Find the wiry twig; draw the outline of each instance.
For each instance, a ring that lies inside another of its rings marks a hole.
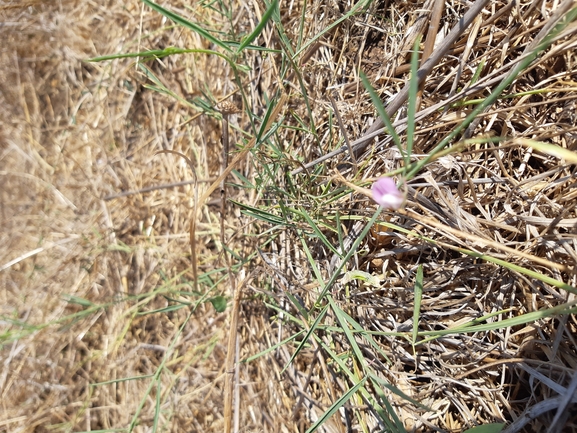
[[[194,165],[191,159],[187,156],[180,152],[173,150],[166,149],[157,152],[157,154],[167,153],[168,154],[174,154],[183,158],[187,163],[193,174],[194,193],[193,210],[192,218],[191,218],[189,226],[189,236],[191,251],[191,264],[193,276],[193,283],[195,291],[198,292],[198,266],[196,254],[196,239],[194,235],[196,227],[196,214],[198,203],[198,184],[196,172]]]
[[[226,361],[225,362],[224,408],[223,416],[224,420],[224,433],[230,433],[233,422],[233,415],[232,411],[233,403],[233,392],[235,373],[235,360],[237,352],[237,337],[238,323],[240,311],[240,303],[244,286],[250,282],[258,269],[254,269],[239,285],[234,294],[230,320],[230,332],[228,336]]]
[[[337,119],[338,125],[344,140],[349,150],[349,154],[350,154],[353,161],[353,165],[356,172],[357,168],[357,161],[350,143],[346,129],[339,112],[336,102],[332,96],[332,95],[328,94],[328,97],[331,103],[334,112]]]
[[[232,266],[229,254],[226,248],[225,231],[226,207],[226,174],[221,179],[220,185],[221,201],[220,237],[222,252],[226,265],[229,279],[230,291],[234,300],[231,322],[235,325],[231,327],[231,333],[229,336],[229,345],[227,355],[225,389],[225,406],[224,411],[225,429],[225,433],[229,433],[231,430],[232,410],[233,392],[233,384],[234,378],[238,379],[237,370],[235,367],[236,361],[236,331],[238,319],[238,311],[240,303],[240,292],[237,297],[236,283],[236,279],[232,271]],[[228,166],[229,148],[229,129],[228,119],[229,115],[238,112],[237,108],[231,103],[221,103],[218,108],[222,115],[222,156],[221,173],[225,173]],[[235,413],[234,420],[238,419],[238,413]],[[238,401],[234,408],[238,409]]]

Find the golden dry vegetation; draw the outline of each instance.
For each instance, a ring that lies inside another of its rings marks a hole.
[[[576,432],[577,361],[574,304],[577,254],[574,155],[558,155],[527,140],[533,140],[576,151],[576,23],[567,24],[528,68],[514,70],[520,59],[535,48],[576,7],[573,1],[360,1],[281,2],[277,24],[270,22],[253,43],[275,51],[246,50],[236,58],[237,70],[223,58],[206,52],[86,61],[97,56],[179,48],[224,51],[221,47],[138,1],[8,0],[0,2],[0,344],[0,432],[157,431],[190,432],[303,432],[362,378],[367,384],[319,428],[325,432],[395,431],[383,419],[388,402],[406,431],[461,432],[477,424],[506,422],[506,431]],[[456,38],[425,74],[416,110],[413,162],[430,153],[492,90],[514,73],[517,80],[468,129],[449,142],[454,151],[436,156],[403,187],[408,199],[403,211],[384,213],[346,263],[340,260],[377,209],[369,198],[342,185],[368,185],[371,180],[403,166],[403,157],[385,133],[367,138],[379,125],[374,105],[359,76],[364,71],[384,102],[399,103],[393,120],[405,142],[407,106],[398,96],[409,81],[409,53],[417,35],[424,35],[423,51],[433,58],[455,26]],[[266,10],[265,2],[191,2],[171,0],[159,4],[207,30],[220,41],[240,41],[257,26]],[[412,345],[414,286],[420,264],[424,275],[419,331],[437,332],[476,320],[487,325],[533,313],[525,323],[444,335]],[[227,166],[230,170],[224,215],[218,177]],[[476,4],[480,10],[463,29],[456,24]],[[320,325],[302,346],[298,345],[321,313]],[[423,405],[414,404],[385,386],[386,382]],[[228,161],[223,157],[223,142],[231,148]],[[230,124],[223,140],[223,114]],[[339,279],[341,263],[349,281]],[[275,347],[253,361],[248,358]]]

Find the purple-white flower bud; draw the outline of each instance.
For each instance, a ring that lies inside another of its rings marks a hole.
[[[404,201],[404,196],[398,189],[393,179],[389,177],[382,177],[373,184],[372,188],[373,200],[385,209],[398,210],[402,205]]]

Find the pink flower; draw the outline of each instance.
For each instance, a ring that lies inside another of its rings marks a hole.
[[[393,179],[389,177],[382,177],[374,183],[372,187],[373,200],[385,209],[397,210],[401,207],[404,201],[404,196],[398,189]]]

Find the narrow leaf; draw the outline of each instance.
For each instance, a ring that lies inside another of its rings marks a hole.
[[[222,48],[228,52],[232,52],[229,46],[209,33],[208,31],[194,23],[191,22],[179,15],[162,7],[154,2],[150,0],[141,0],[150,7],[164,16],[170,19],[176,23],[197,33],[209,41],[218,46]]]
[[[417,273],[414,290],[414,300],[413,323],[412,344],[413,346],[416,344],[418,331],[419,319],[423,288],[423,269],[422,265],[418,265]]]
[[[316,330],[327,311],[329,306],[327,304],[320,313],[313,324],[310,328],[305,336],[291,357],[286,366],[282,369],[281,374],[282,375],[289,365],[293,362],[295,358],[300,352],[310,337]]]
[[[338,410],[365,384],[366,378],[364,378],[355,385],[350,389],[333,404],[305,433],[311,433],[315,431],[323,424]]]
[[[280,342],[268,348],[263,351],[249,357],[242,361],[241,362],[247,363],[252,361],[275,350],[289,342],[294,340],[305,332],[302,330]]]
[[[336,316],[340,326],[346,337],[353,352],[359,363],[364,372],[366,362],[353,334],[350,329],[345,316],[348,316],[335,302],[331,296],[327,296],[330,305]]]
[[[216,312],[220,313],[225,311],[226,310],[227,302],[226,298],[223,296],[217,296],[213,297],[208,299],[208,300],[213,306],[216,311]]]
[[[413,46],[413,51],[411,57],[411,73],[409,85],[408,105],[407,112],[407,141],[405,159],[405,166],[408,167],[410,163],[414,139],[415,123],[415,117],[418,87],[418,49],[420,41],[420,37],[417,37]]]
[[[308,223],[313,230],[318,239],[329,249],[335,254],[336,254],[340,257],[342,255],[332,244],[326,237],[315,222],[306,211],[304,208],[300,208],[301,213]]]
[[[273,13],[278,7],[278,0],[273,0],[266,11],[262,18],[262,19],[252,33],[244,38],[237,50],[237,53],[239,53],[248,46],[258,37],[263,30],[267,23],[270,19]]]
[[[492,423],[494,424],[489,424],[477,426],[467,430],[462,433],[500,433],[503,429],[505,425],[505,423]]]
[[[403,156],[403,159],[406,160],[406,155],[405,151],[402,147],[400,137],[398,136],[390,118],[386,112],[385,108],[381,100],[363,72],[361,72],[360,75],[364,86],[368,92],[375,107],[379,115],[383,121],[386,126],[388,132],[391,136],[395,144]]]

